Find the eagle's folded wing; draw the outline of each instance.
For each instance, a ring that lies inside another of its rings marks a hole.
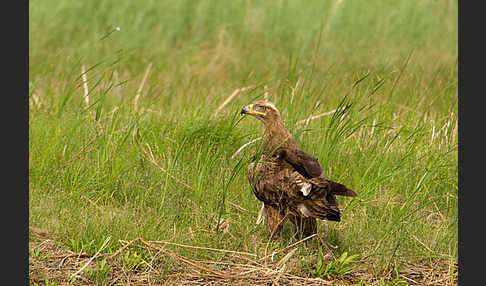
[[[317,158],[299,149],[292,150],[288,150],[282,149],[280,153],[281,158],[286,161],[297,171],[303,176],[308,179],[321,176],[325,176],[323,173],[322,167],[319,163]]]

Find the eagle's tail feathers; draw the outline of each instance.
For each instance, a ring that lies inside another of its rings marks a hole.
[[[330,193],[334,195],[346,196],[351,197],[357,197],[357,195],[353,190],[349,189],[342,184],[331,181],[328,181],[331,183],[330,188]]]
[[[335,205],[323,204],[322,201],[313,201],[312,203],[308,204],[306,204],[306,209],[310,210],[313,216],[317,217],[321,219],[325,219],[335,221],[340,221],[340,212],[339,208]]]
[[[335,221],[339,222],[340,220],[340,215],[338,212],[337,214],[330,212],[328,212],[326,216],[326,219],[331,221]]]
[[[326,217],[328,220],[335,221],[340,221],[340,210],[338,209],[337,204],[335,205],[331,205],[327,211]]]

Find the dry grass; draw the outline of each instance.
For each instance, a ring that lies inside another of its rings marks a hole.
[[[45,285],[47,279],[50,283],[57,281],[58,285],[92,285],[93,281],[89,280],[81,270],[86,265],[90,263],[94,265],[105,259],[112,270],[104,284],[109,285],[354,285],[358,283],[367,283],[361,285],[376,285],[382,281],[384,276],[378,277],[369,271],[362,269],[358,269],[340,279],[328,280],[307,277],[295,268],[296,261],[294,255],[297,248],[288,250],[289,246],[275,252],[281,251],[287,254],[280,259],[272,261],[270,256],[258,258],[254,258],[253,254],[229,251],[229,255],[222,261],[196,260],[183,257],[160,246],[163,242],[150,242],[139,238],[128,242],[120,240],[121,248],[111,255],[105,254],[91,256],[83,253],[74,253],[66,247],[50,238],[46,230],[30,227],[29,254],[29,269],[30,285]],[[406,281],[411,285],[457,285],[457,263],[451,266],[444,263],[429,264],[426,262],[419,264],[408,264],[395,276]],[[144,249],[152,254],[153,261],[144,261],[144,267],[138,271],[128,270],[118,258],[133,248]],[[226,250],[198,247],[187,245],[180,246],[212,251],[224,251]],[[80,273],[75,281],[69,279],[76,272]],[[298,245],[294,243],[292,247]],[[451,281],[451,277],[456,277]]]

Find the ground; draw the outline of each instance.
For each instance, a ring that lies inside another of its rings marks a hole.
[[[168,269],[163,270],[166,265],[155,263],[138,271],[129,271],[118,258],[131,247],[137,247],[135,243],[125,248],[121,247],[116,256],[100,255],[91,261],[88,266],[97,264],[106,259],[111,271],[103,279],[102,275],[92,275],[87,271],[81,271],[75,280],[70,280],[70,277],[89,262],[92,256],[72,252],[65,246],[51,239],[46,231],[35,227],[30,227],[29,252],[29,271],[30,285],[91,285],[96,282],[105,285],[304,285],[408,285],[451,285],[458,285],[457,276],[457,263],[454,264],[451,275],[449,267],[446,263],[436,265],[409,265],[400,272],[395,280],[387,281],[376,277],[370,273],[358,270],[338,279],[326,280],[319,278],[305,277],[302,273],[294,274],[286,272],[287,267],[282,267],[293,264],[291,258],[285,263],[273,262],[269,258],[266,264],[249,261],[236,256],[226,261],[215,262],[203,261],[196,261],[197,265],[211,269],[219,269],[216,271],[228,277],[226,278],[220,277],[187,264],[180,260],[170,265]],[[96,269],[96,267],[86,267],[84,269]],[[452,282],[450,277],[455,277]],[[101,280],[96,280],[98,276]]]

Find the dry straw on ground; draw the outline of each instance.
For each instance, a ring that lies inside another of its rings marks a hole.
[[[84,253],[74,253],[66,247],[50,238],[47,231],[34,227],[30,227],[29,254],[29,273],[30,285],[43,284],[48,280],[52,284],[55,280],[60,285],[93,285],[93,281],[88,279],[85,272],[88,265],[95,265],[105,259],[112,269],[104,282],[107,285],[286,285],[351,285],[364,281],[374,286],[381,280],[368,271],[362,270],[357,270],[338,279],[326,280],[295,273],[293,266],[299,258],[297,252],[299,245],[308,239],[302,240],[274,251],[273,256],[278,252],[286,254],[278,260],[271,261],[272,254],[259,258],[251,253],[180,244],[164,241],[147,241],[142,238],[137,238],[130,241],[120,241],[121,247],[111,254],[101,254],[100,251],[91,256]],[[450,277],[457,277],[457,264],[452,265],[455,275],[451,276],[451,269],[444,265],[414,265],[410,264],[403,268],[397,277],[405,280],[411,285],[457,285],[457,278],[451,282]],[[137,271],[128,271],[123,265],[119,258],[127,251],[132,251],[136,249],[143,249],[150,252],[155,256],[163,258],[158,261],[144,261],[144,267]],[[162,245],[173,245],[179,247],[195,249],[199,251],[215,251],[227,254],[226,258],[220,261],[198,260],[185,257],[167,249]],[[70,280],[72,276],[76,276],[76,280]],[[168,266],[167,271],[161,270]]]

